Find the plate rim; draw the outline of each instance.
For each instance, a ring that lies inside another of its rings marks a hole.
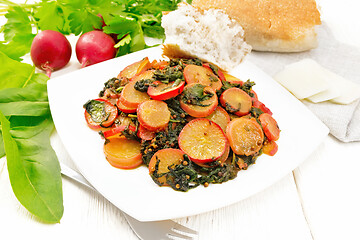
[[[286,173],[279,175],[276,180],[266,184],[262,184],[262,186],[252,190],[252,193],[249,189],[249,194],[239,199],[234,199],[223,204],[218,204],[212,207],[204,207],[191,212],[187,211],[178,211],[177,213],[167,214],[161,214],[157,216],[147,216],[140,214],[136,211],[132,211],[131,209],[126,209],[123,204],[114,199],[114,195],[109,195],[107,191],[102,191],[104,190],[92,176],[89,176],[88,172],[79,161],[74,160],[72,150],[69,151],[69,143],[65,142],[67,138],[62,130],[58,134],[65,148],[75,165],[84,177],[96,188],[98,192],[120,209],[135,218],[141,221],[153,221],[177,218],[198,214],[206,212],[227,206],[240,201],[253,195],[269,187],[274,184],[285,176],[299,165],[314,152],[317,147],[322,143],[329,132],[329,129],[304,105],[288,92],[284,90],[290,96],[296,100],[299,104],[299,106],[303,105],[303,110],[307,111],[310,116],[317,120],[318,128],[318,138],[317,145],[313,147],[301,161],[294,162],[294,163]],[[145,54],[151,54],[155,52],[159,53],[161,47],[156,47],[154,48],[147,49],[107,61],[65,74],[49,80],[48,85],[49,104],[52,115],[57,111],[54,108],[55,95],[53,94],[58,84],[61,84],[62,79],[71,77],[73,75],[77,75],[81,73],[90,71],[92,69],[98,69],[109,64],[110,61],[115,62],[119,62],[123,60],[148,56]],[[248,61],[245,61],[241,64],[246,64],[260,72],[261,75],[270,77],[254,64]],[[61,125],[60,121],[58,117],[53,118],[56,129]],[[188,192],[182,194],[187,194],[192,191],[196,191],[198,189],[193,189]],[[103,80],[101,82],[103,83],[107,80]],[[249,171],[253,165],[246,171]],[[275,80],[271,80],[276,84]],[[281,89],[283,87],[278,84]],[[234,181],[233,179],[227,183]],[[98,89],[99,92],[102,89]]]

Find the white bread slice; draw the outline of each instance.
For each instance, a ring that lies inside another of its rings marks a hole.
[[[232,20],[223,12],[219,10],[212,9],[204,11],[199,10],[187,4],[179,4],[178,9],[163,16],[162,21],[162,26],[165,30],[166,38],[163,47],[163,54],[169,57],[196,57],[202,60],[213,63],[222,69],[228,71],[240,64],[246,54],[251,51],[251,46],[244,41],[244,32],[242,28],[236,21]]]
[[[253,50],[261,51],[284,52],[298,52],[308,50],[317,47],[317,38],[315,26],[321,24],[320,14],[315,0],[268,0],[264,1],[254,0],[193,0],[192,5],[197,8],[204,10],[213,9],[222,9],[228,14],[230,18],[235,19],[244,29],[246,42],[252,46]]]

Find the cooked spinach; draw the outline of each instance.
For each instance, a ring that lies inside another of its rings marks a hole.
[[[99,96],[100,97],[104,97],[105,92],[106,90],[110,90],[112,93],[116,94],[122,91],[118,91],[123,88],[120,88],[125,85],[128,81],[128,79],[119,79],[114,77],[110,79],[104,83],[104,87],[102,91],[100,91]]]
[[[182,69],[183,69],[180,65],[172,67],[168,66],[163,69],[156,70],[154,73],[153,77],[154,81],[160,81],[167,84],[171,82],[174,82],[178,80],[184,80],[183,72]]]
[[[241,85],[240,88],[241,89],[247,93],[250,97],[253,97],[254,95],[251,91],[253,86],[256,84],[252,81],[250,81],[249,79]]]
[[[214,94],[210,92],[207,92],[205,89],[206,86],[201,84],[194,84],[193,86],[188,88],[184,89],[183,93],[181,94],[181,98],[183,102],[190,105],[194,105],[204,107],[211,105],[209,104],[203,104],[202,102],[211,98]]]
[[[105,103],[104,101],[90,100],[83,105],[83,106],[87,112],[88,113],[89,113],[93,121],[97,123],[102,123],[107,120],[110,114],[105,112]]]
[[[187,122],[185,117],[189,115],[180,107],[179,99],[179,95],[178,97],[165,100],[171,113],[172,119],[182,124],[186,124]]]
[[[197,165],[190,160],[186,154],[184,154],[184,160],[182,163],[175,166],[168,166],[168,172],[162,174],[158,174],[157,171],[158,168],[155,165],[155,170],[153,174],[153,180],[159,185],[163,185],[157,181],[157,178],[164,176],[166,177],[166,183],[175,190],[180,191],[187,191],[200,185],[208,186],[211,183],[222,183],[235,178],[239,169],[235,165],[230,163],[220,164],[216,166],[209,168],[201,167]]]
[[[147,92],[147,91],[149,87],[154,81],[153,79],[144,79],[137,81],[134,86],[135,89],[142,92]]]
[[[201,60],[197,58],[191,58],[187,59],[181,58],[176,58],[174,59],[170,59],[170,61],[169,66],[171,67],[178,66],[182,66],[180,67],[185,68],[186,65],[195,65],[202,66],[203,64],[202,60]]]
[[[141,144],[141,150],[143,163],[148,166],[150,161],[152,157],[155,153],[157,151],[166,148],[179,148],[178,143],[178,137],[184,125],[184,124],[179,123],[169,122],[168,126],[166,130],[167,131],[161,131],[157,133],[154,139],[147,141],[142,141]]]

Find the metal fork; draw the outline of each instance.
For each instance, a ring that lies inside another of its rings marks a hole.
[[[141,222],[128,215],[124,212],[122,212],[127,221],[136,235],[142,240],[150,240],[173,239],[173,237],[180,239],[192,240],[194,237],[184,234],[191,234],[195,236],[198,234],[195,230],[186,227],[175,222],[171,220],[156,221],[146,222]],[[97,191],[81,174],[69,167],[65,164],[60,162],[61,170],[62,174],[95,191]]]

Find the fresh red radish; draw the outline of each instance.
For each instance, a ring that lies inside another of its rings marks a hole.
[[[50,77],[52,72],[61,68],[65,66],[69,61],[71,57],[71,46],[69,42],[65,36],[59,32],[51,30],[44,30],[35,36],[31,46],[31,58],[35,66],[45,71],[48,77]]]
[[[114,58],[116,54],[116,49],[114,48],[115,42],[111,37],[103,32],[98,30],[94,30],[83,34],[78,40],[76,44],[76,53],[78,61],[81,63],[81,67],[85,67],[94,64],[107,60]]]

